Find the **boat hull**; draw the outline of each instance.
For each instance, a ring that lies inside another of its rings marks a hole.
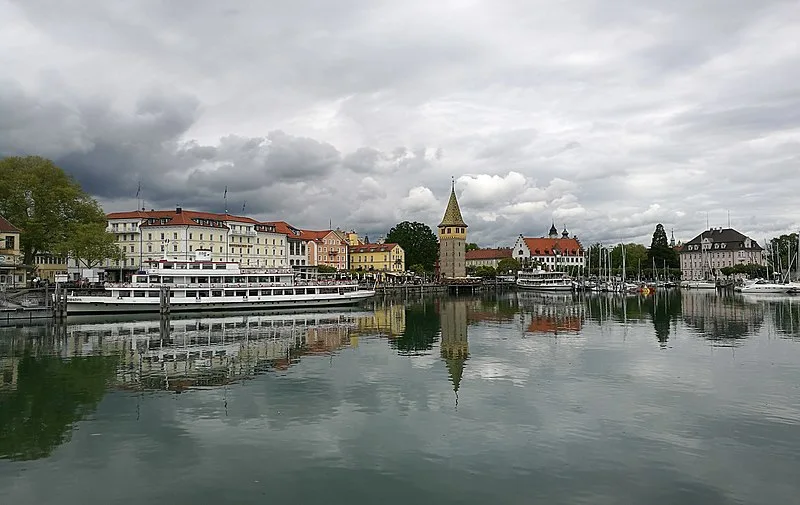
[[[532,291],[555,292],[568,292],[573,290],[573,285],[548,285],[534,286],[522,284],[517,283],[517,287],[520,289]]]
[[[169,313],[260,310],[293,309],[311,307],[331,307],[353,305],[374,296],[375,292],[365,290],[339,295],[314,295],[291,297],[261,297],[249,300],[238,300],[206,298],[200,300],[184,298],[172,300],[169,306]],[[107,296],[70,297],[67,301],[67,315],[147,313],[160,313],[161,307],[158,299],[144,299],[140,300],[122,299],[117,299]]]

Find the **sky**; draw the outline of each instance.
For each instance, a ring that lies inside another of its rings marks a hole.
[[[485,247],[511,246],[518,235],[542,236],[553,222],[586,242],[649,242],[657,222],[686,242],[709,226],[732,226],[758,240],[800,229],[800,36],[800,4],[795,0],[590,0],[419,1],[354,0],[236,1],[0,0],[0,155],[45,155],[74,176],[108,211],[135,210],[138,182],[146,208],[182,207],[223,213],[225,186],[229,211],[315,230],[335,226],[378,238],[402,220],[421,221],[435,228],[443,215],[453,178],[471,240]]]

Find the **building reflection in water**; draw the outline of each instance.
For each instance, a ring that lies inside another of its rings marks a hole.
[[[682,296],[682,306],[681,313],[684,324],[705,338],[714,342],[718,345],[730,346],[735,345],[740,341],[758,332],[764,322],[764,307],[759,304],[747,303],[742,296],[733,294],[718,294],[714,292],[705,292],[683,291]]]
[[[572,294],[518,292],[517,297],[519,304],[519,319],[525,333],[532,334],[549,335],[576,334],[580,332],[584,322],[586,305],[580,298]]]
[[[796,340],[800,340],[800,299],[796,296],[764,295],[741,295],[741,299],[745,304],[750,305],[759,306],[766,312],[770,314],[774,324],[776,334],[781,337]]]

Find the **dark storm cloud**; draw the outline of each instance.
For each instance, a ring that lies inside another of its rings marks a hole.
[[[489,244],[511,242],[519,233],[541,235],[553,221],[586,240],[648,240],[656,221],[676,230],[676,238],[690,238],[709,221],[723,225],[730,209],[733,223],[755,237],[798,228],[792,188],[800,185],[797,163],[800,57],[796,43],[800,14],[794,1],[653,1],[479,2],[456,6],[421,1],[247,2],[226,5],[210,2],[169,2],[144,5],[94,1],[68,5],[61,2],[0,0],[0,60],[6,80],[0,80],[0,154],[45,154],[75,175],[110,210],[132,209],[140,179],[147,207],[185,206],[218,211],[227,185],[229,210],[249,213],[317,228],[332,223],[378,237],[401,219],[438,223],[454,176],[472,240]]]

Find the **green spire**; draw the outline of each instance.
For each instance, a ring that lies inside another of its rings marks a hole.
[[[456,196],[454,186],[454,179],[453,179],[451,191],[447,207],[441,222],[437,227],[443,227],[447,226],[468,227],[463,220],[458,202]]]

